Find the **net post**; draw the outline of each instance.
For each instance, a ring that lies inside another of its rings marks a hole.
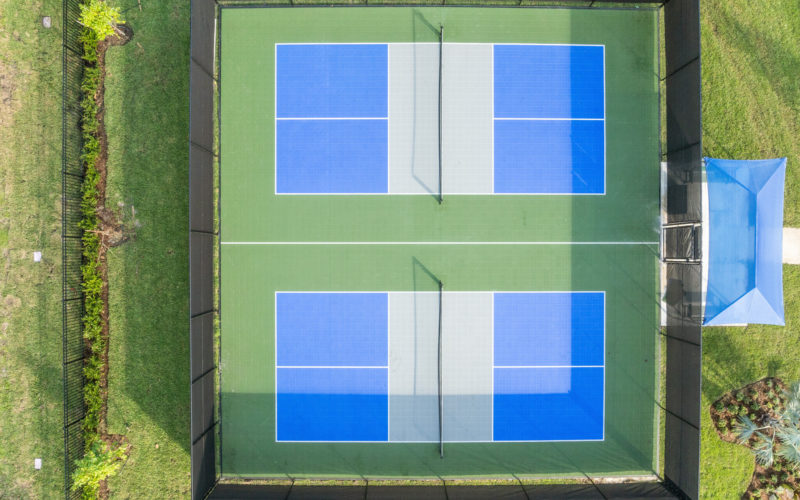
[[[443,404],[442,381],[442,306],[443,284],[439,279],[438,283],[439,289],[438,334],[438,399],[439,421],[439,446],[440,458],[444,459],[443,436]]]

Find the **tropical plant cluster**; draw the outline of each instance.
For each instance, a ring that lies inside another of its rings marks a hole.
[[[800,381],[787,388],[779,379],[768,378],[728,393],[712,404],[711,414],[721,438],[726,441],[735,442],[748,447],[755,456],[756,468],[745,498],[760,499],[771,499],[796,498],[795,492],[800,486]]]
[[[83,335],[87,352],[83,371],[85,379],[84,392],[85,414],[83,422],[85,456],[75,462],[76,468],[72,476],[72,490],[81,490],[83,498],[97,498],[101,482],[120,468],[125,457],[125,448],[114,447],[103,441],[100,427],[104,403],[102,393],[101,380],[105,362],[104,355],[107,341],[103,333],[103,312],[105,307],[103,295],[103,281],[101,273],[101,243],[98,207],[102,202],[99,189],[100,175],[96,165],[102,151],[98,136],[100,124],[98,115],[100,111],[98,103],[102,69],[98,64],[100,43],[114,33],[114,25],[122,23],[118,11],[99,0],[88,0],[80,6],[81,11],[79,21],[82,26],[79,40],[82,45],[82,57],[84,61],[84,70],[81,85],[81,117],[83,180],[80,206],[82,217],[78,226],[83,230],[82,243],[82,289],[84,297]]]

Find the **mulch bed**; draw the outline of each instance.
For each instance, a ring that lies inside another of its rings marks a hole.
[[[783,392],[787,387],[781,379],[769,377],[728,392],[711,404],[709,412],[716,432],[723,441],[740,444],[752,449],[756,439],[755,435],[746,443],[739,443],[735,429],[739,416],[748,416],[756,425],[763,426],[771,419],[779,419],[779,415],[784,409],[785,402]],[[765,468],[756,462],[753,476],[746,492],[742,495],[743,499],[757,499],[768,500],[775,498],[782,500],[790,500],[800,498],[800,471],[777,456],[771,467]],[[760,432],[768,436],[772,436],[772,429],[766,429]],[[782,485],[786,491],[780,494],[775,492]]]

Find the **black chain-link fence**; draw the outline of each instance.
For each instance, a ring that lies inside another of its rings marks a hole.
[[[222,416],[215,418],[217,402],[210,390],[211,378],[215,371],[214,356],[206,354],[213,337],[213,265],[211,255],[214,242],[213,221],[214,216],[212,171],[216,159],[213,140],[214,58],[217,25],[215,18],[220,8],[257,6],[268,7],[375,5],[395,5],[558,6],[577,8],[660,7],[664,22],[666,110],[666,146],[663,151],[669,177],[667,210],[669,223],[694,223],[699,221],[701,141],[699,0],[693,0],[263,0],[192,0],[190,117],[190,253],[192,368],[192,498],[289,498],[311,493],[293,485],[217,484],[221,478],[214,454],[223,436],[213,431]],[[576,485],[540,485],[533,487],[504,486],[502,491],[486,492],[471,491],[474,496],[511,498],[522,493],[523,497],[572,498],[699,498],[699,456],[701,332],[699,320],[700,265],[693,263],[668,263],[668,297],[672,286],[678,291],[677,299],[669,303],[667,323],[666,402],[661,411],[665,421],[665,449],[659,452],[664,462],[663,478],[658,482]],[[427,488],[425,495],[414,489],[392,491],[370,486],[362,489],[325,490],[329,498],[343,498],[349,495],[377,498],[399,497],[438,498],[447,496],[444,485],[440,488]]]
[[[63,16],[62,63],[62,266],[63,270],[62,295],[62,319],[64,414],[64,447],[65,477],[64,490],[66,499],[80,498],[81,492],[70,492],[70,478],[75,466],[75,460],[81,458],[84,452],[83,421],[85,411],[83,391],[84,383],[83,369],[84,349],[82,320],[83,314],[83,294],[81,289],[82,231],[78,225],[81,218],[80,202],[83,177],[83,167],[81,159],[82,139],[80,126],[81,114],[81,81],[83,73],[83,61],[81,57],[81,46],[78,40],[80,28],[78,21],[80,0],[62,0]]]

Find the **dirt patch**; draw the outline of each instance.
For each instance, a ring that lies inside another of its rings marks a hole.
[[[7,295],[2,298],[2,303],[6,312],[9,313],[15,309],[21,306],[22,302],[20,298],[11,295]]]
[[[108,39],[107,42],[109,46],[121,46],[127,44],[133,38],[134,34],[132,29],[129,24],[123,24],[115,26],[118,32],[115,36]]]
[[[13,125],[14,115],[19,108],[21,103],[14,98],[17,89],[16,82],[17,68],[13,65],[0,60],[0,128],[9,127]]]
[[[98,233],[102,244],[107,247],[116,247],[127,241],[134,236],[133,231],[125,227],[122,221],[122,216],[121,211],[113,211],[104,206],[98,209],[97,213],[101,229]]]
[[[713,402],[709,409],[711,418],[717,434],[723,441],[741,444],[752,450],[758,441],[754,434],[746,443],[740,443],[736,427],[741,417],[747,417],[760,428],[762,433],[772,440],[775,431],[769,426],[770,422],[780,420],[780,416],[785,408],[785,392],[787,388],[783,381],[777,378],[766,378],[728,392]],[[771,467],[763,467],[756,461],[754,472],[747,490],[742,496],[743,499],[758,499],[767,500],[774,498],[781,500],[792,500],[797,498],[795,492],[800,492],[800,470],[792,464],[777,455]]]

